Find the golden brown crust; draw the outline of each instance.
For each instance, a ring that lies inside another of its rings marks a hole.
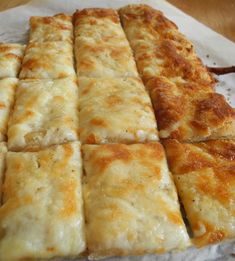
[[[20,74],[20,79],[52,79],[63,78],[76,75],[73,66],[73,51],[72,44],[66,41],[55,41],[53,42],[47,42],[31,43],[27,46],[25,55],[24,57]]]
[[[50,79],[44,80],[21,80],[18,85],[16,96],[16,100],[13,113],[9,122],[8,135],[8,145],[10,149],[14,151],[31,150],[36,150],[56,144],[60,144],[65,142],[77,140],[78,138],[78,91],[76,82],[74,78],[63,78],[65,79],[49,80]]]
[[[200,84],[204,84],[211,80],[213,82],[212,76],[210,74],[207,70],[207,68],[203,66],[201,61],[195,54],[192,46],[188,49],[181,46],[185,44],[181,43],[178,47],[174,42],[175,41],[171,40],[163,40],[159,48],[161,53],[165,59],[164,68],[162,69],[161,76],[164,76],[168,78],[175,77],[175,76],[195,82],[199,81]]]
[[[53,257],[61,257],[76,256],[85,250],[84,226],[83,205],[81,189],[81,182],[82,168],[79,142],[75,142],[51,147],[51,148],[37,152],[8,152],[6,158],[7,169],[3,187],[3,204],[0,210],[0,229],[1,233],[0,250],[0,255],[3,260],[16,260],[49,259]]]
[[[54,26],[58,29],[62,29],[66,30],[67,29],[71,29],[71,27],[70,26],[66,26],[66,24],[64,24],[63,26],[62,21],[66,22],[70,22],[72,21],[72,17],[68,15],[64,14],[60,13],[62,14],[57,14],[53,16],[44,17],[42,16],[34,16],[30,17],[30,26],[34,27],[33,28],[33,29],[38,26],[38,23],[46,24],[47,25],[52,25],[54,28]],[[61,23],[59,23],[59,20],[61,20]]]
[[[0,43],[0,78],[15,77],[17,77],[19,72],[25,49],[25,46],[20,44],[6,43]]]
[[[161,11],[157,10],[154,9],[147,5],[141,4],[137,5],[129,5],[119,9],[119,13],[121,17],[125,22],[127,21],[131,21],[135,19],[140,20],[147,25],[151,25],[156,30],[159,32],[166,29],[177,29],[177,26],[171,21],[165,17]]]
[[[90,9],[85,9],[81,11],[77,11],[74,15],[75,31],[75,53],[77,72],[78,76],[95,77],[106,77],[110,76],[115,77],[138,76],[137,70],[131,49],[121,26],[117,12],[112,9],[92,8]]]
[[[174,175],[177,188],[186,212],[186,214],[194,234],[194,243],[199,246],[215,243],[231,238],[235,237],[235,204],[234,199],[235,195],[234,191],[235,185],[235,141],[229,140],[216,140],[191,144],[183,144],[176,140],[165,140],[163,143],[165,147],[168,161],[171,170]]]
[[[118,24],[120,22],[119,19],[117,12],[113,9],[103,8],[87,8],[85,9],[76,11],[73,16],[74,25],[77,26],[79,25],[82,20],[83,17],[88,17],[88,16],[92,17],[96,19],[106,19],[110,20],[110,21]]]
[[[30,34],[29,41],[32,42],[37,42],[58,41],[67,41],[72,42],[73,38],[73,32],[72,17],[68,15],[64,14],[60,13],[62,14],[57,14],[53,16],[41,17],[43,16],[32,16],[30,19]]]
[[[191,144],[180,143],[180,142],[174,139],[170,139],[168,140],[164,140],[163,143],[166,149],[168,162],[169,166],[173,173],[178,175],[198,170],[204,168],[209,168],[211,167],[216,168],[220,168],[227,165],[228,166],[232,165],[235,166],[235,142],[230,140],[214,140],[203,142]]]
[[[79,114],[80,122],[80,139],[83,144],[121,143],[137,143],[141,142],[154,141],[158,140],[156,123],[150,99],[144,88],[143,84],[139,78],[126,78],[122,79],[104,78],[91,78],[79,77],[80,105],[80,110]]]
[[[74,15],[75,24],[74,33],[77,42],[79,39],[79,45],[84,41],[88,42],[94,46],[98,47],[109,44],[114,45],[118,48],[122,46],[128,46],[129,44],[127,40],[124,32],[121,26],[118,15],[116,11],[111,9],[86,9],[81,11],[77,11]]]
[[[133,49],[138,69],[145,83],[152,77],[156,76],[177,77],[181,77],[186,80],[197,82],[204,84],[209,84],[214,85],[215,80],[213,78],[201,61],[196,55],[195,51],[191,42],[184,37],[177,29],[176,25],[165,17],[162,13],[146,5],[131,5],[120,9],[119,12],[123,26],[129,41]]]
[[[183,141],[200,141],[208,139],[232,138],[235,137],[235,110],[228,104],[223,96],[213,92],[211,85],[203,85],[196,83],[189,82],[176,78],[171,81],[164,77],[157,77],[150,79],[146,86],[150,93],[158,124],[160,138],[174,138]]]
[[[107,44],[101,45],[95,45],[91,43],[84,41],[79,40],[81,39],[76,39],[75,44],[75,55],[77,63],[77,72],[78,76],[95,77],[134,77],[138,76],[137,70],[131,50],[128,45],[123,46],[119,46]]]
[[[175,249],[182,249],[189,245],[189,240],[180,213],[174,186],[169,172],[167,168],[163,146],[159,143],[149,143],[147,144],[138,144],[130,145],[118,144],[96,145],[83,145],[82,149],[83,155],[85,173],[84,184],[84,194],[88,249],[90,258],[97,258],[118,255],[122,256],[164,252]]]

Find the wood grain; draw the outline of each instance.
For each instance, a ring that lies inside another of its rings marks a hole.
[[[174,5],[180,9],[184,12],[195,18],[204,24],[226,37],[235,42],[235,0],[190,0],[184,1],[186,0],[168,0],[168,2]]]
[[[8,9],[11,8],[22,5],[30,1],[31,0],[0,0],[0,11],[3,11]]]
[[[210,27],[214,30],[218,32],[231,40],[235,42],[235,0],[187,0],[167,0],[169,2],[206,25]],[[0,0],[0,11],[1,11],[17,6],[27,3],[30,0]]]

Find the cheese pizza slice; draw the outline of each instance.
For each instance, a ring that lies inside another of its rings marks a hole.
[[[119,46],[125,46],[129,45],[129,44],[120,23],[119,17],[117,13],[114,9],[96,8],[87,8],[85,9],[76,11],[73,16],[74,24],[74,33],[76,39],[81,38],[93,44],[99,45],[108,44]]]
[[[8,152],[6,159],[7,168],[3,188],[3,204],[0,209],[0,229],[1,233],[0,250],[0,255],[3,260],[38,260],[56,257],[73,257],[77,256],[85,250],[86,246],[85,242],[84,227],[83,202],[81,188],[81,180],[82,172],[80,152],[80,144],[77,142],[73,142],[55,146],[38,152]]]
[[[71,43],[64,41],[57,41],[53,42],[31,43],[27,46],[25,55],[23,60],[22,67],[20,74],[20,79],[30,78],[41,79],[48,78],[52,79],[63,78],[75,75],[73,60],[73,48]]]
[[[46,17],[36,16],[32,16],[30,19],[30,33],[29,40],[30,42],[34,42],[41,43],[39,42],[58,41],[68,41],[72,43],[73,39],[73,32],[72,17],[68,15],[64,14],[55,14],[57,15]]]
[[[201,141],[209,139],[235,138],[235,110],[226,101],[222,95],[214,92],[210,85],[203,85],[196,83],[190,83],[180,78],[176,78],[171,81],[164,77],[155,77],[148,81],[147,85],[146,85],[150,93],[158,124],[159,134],[160,138],[174,138],[183,141],[193,142],[197,141]]]
[[[17,77],[19,72],[24,53],[25,47],[25,46],[20,44],[6,43],[0,43],[0,78],[15,77]]]
[[[3,79],[0,79],[0,142],[4,140],[6,140],[7,128],[7,126],[10,114],[14,101],[15,92],[18,80],[15,78],[7,78]]]
[[[235,141],[229,140],[217,140],[191,144],[183,144],[176,140],[167,140],[163,142],[166,149],[168,162],[171,170],[174,175],[174,179],[189,222],[194,235],[194,243],[200,247],[208,244],[217,243],[221,241],[230,239],[235,237],[235,148]]]
[[[60,144],[69,141],[73,141],[78,139],[78,90],[75,78],[63,78],[65,79],[49,80],[21,80],[18,85],[14,110],[9,122],[8,137],[8,145],[10,150],[17,151],[25,149],[26,150],[33,150],[49,146],[55,144]]]
[[[105,143],[134,143],[152,141],[158,140],[157,129],[156,123],[150,99],[140,79],[138,78],[122,78],[118,79],[108,78],[103,78],[99,79],[95,78],[88,78],[82,77],[79,78],[80,104],[79,120],[80,124],[80,138],[82,143],[96,144]]]
[[[115,77],[113,78],[122,77],[129,77],[138,76],[136,65],[130,48],[128,45],[118,46],[110,44],[93,44],[92,41],[88,41],[80,38],[76,38],[75,43],[75,53],[77,73],[78,76],[93,77],[101,78],[102,77]]]
[[[164,151],[160,143],[148,143],[144,144],[125,145],[121,144],[93,145],[83,145],[82,149],[85,174],[83,188],[85,207],[86,229],[87,241],[89,257],[94,259],[104,257],[112,256],[141,255],[151,253],[161,253],[172,250],[177,250],[186,248],[190,243],[180,211],[175,187],[167,167]]]
[[[5,170],[5,158],[7,150],[7,147],[5,142],[0,142],[0,206],[1,206],[2,190],[3,177]]]
[[[145,83],[147,82],[149,78],[156,76],[175,77],[181,77],[188,80],[195,81],[204,84],[209,84],[214,85],[215,80],[197,56],[192,43],[183,36],[178,30],[177,26],[163,15],[160,11],[156,10],[149,6],[145,5],[130,5],[120,9],[119,12],[123,26],[123,27],[134,53],[138,69]]]

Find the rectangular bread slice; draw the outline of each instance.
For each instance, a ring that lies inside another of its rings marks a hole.
[[[131,51],[129,46],[117,46],[109,44],[95,45],[91,42],[84,40],[80,38],[75,38],[75,53],[77,74],[80,78],[81,76],[90,77],[98,77],[96,78],[109,77],[117,78],[126,77],[134,77],[138,76],[135,62]]]
[[[147,5],[143,5],[129,5],[120,9],[119,12],[123,27],[134,53],[135,58],[137,63],[137,67],[145,84],[151,77],[158,76],[164,76],[168,78],[178,77],[202,84],[209,84],[213,85],[215,81],[212,76],[203,65],[201,61],[197,56],[192,43],[183,36],[178,30],[176,25],[165,17],[162,12],[158,11]]]
[[[80,152],[80,143],[74,142],[56,146],[37,152],[8,152],[6,161],[7,167],[3,189],[3,204],[0,209],[0,229],[1,233],[0,250],[0,255],[3,260],[38,260],[56,257],[76,257],[86,249],[84,230],[83,202],[81,188],[81,178],[82,172]]]
[[[217,140],[191,144],[181,143],[176,140],[166,140],[164,144],[170,169],[173,173],[178,192],[186,212],[187,217],[194,235],[194,242],[198,247],[230,239],[235,237],[235,147],[235,141],[229,140]]]
[[[29,40],[30,42],[34,42],[41,43],[39,42],[62,41],[68,41],[72,43],[73,39],[73,29],[72,18],[70,15],[66,15],[66,14],[61,13],[53,16],[41,17],[43,16],[32,16],[30,19],[30,33]]]
[[[74,28],[74,34],[76,39],[82,39],[87,41],[95,45],[111,44],[117,46],[125,46],[129,45],[128,41],[122,28],[120,22],[119,17],[116,11],[112,9],[98,8],[88,8],[76,11],[73,16]]]
[[[49,80],[21,80],[19,83],[16,95],[16,101],[13,113],[9,121],[8,138],[8,143],[9,149],[14,151],[25,150],[35,150],[55,144],[60,144],[69,141],[74,141],[78,139],[78,90],[75,78],[63,78],[65,79]]]
[[[214,93],[212,88],[207,85],[204,86],[200,84],[186,81],[178,78],[171,81],[164,77],[155,77],[148,81],[147,85],[146,85],[149,90],[155,112],[159,130],[159,138],[174,138],[182,141],[191,142],[195,142],[210,139],[235,138],[235,110],[229,105],[221,94]]]
[[[2,188],[3,178],[5,170],[5,158],[7,150],[7,146],[6,142],[0,142],[0,205],[1,207],[2,197]]]
[[[73,48],[72,44],[66,41],[57,41],[53,42],[31,43],[27,46],[20,73],[20,79],[32,78],[33,79],[52,79],[63,78],[75,75],[73,57]]]
[[[109,9],[92,8],[78,11],[74,14],[75,32],[75,55],[77,72],[78,76],[95,77],[115,77],[138,76],[137,70],[131,49],[121,26],[117,12],[115,10]]]
[[[80,138],[82,143],[94,144],[109,143],[134,143],[152,141],[158,140],[157,127],[150,99],[140,79],[138,78],[121,78],[117,79],[109,78],[89,78],[79,77],[80,105],[79,119],[80,123]]]
[[[17,77],[19,73],[21,64],[23,57],[25,49],[25,45],[9,43],[0,43],[0,78],[15,77]]]
[[[175,187],[167,167],[164,151],[160,143],[149,143],[147,144],[138,144],[130,145],[118,144],[96,145],[83,145],[82,148],[85,173],[83,187],[85,207],[86,226],[86,230],[89,258],[94,259],[112,256],[141,255],[152,253],[163,253],[167,251],[184,249],[191,244],[188,237],[184,223],[181,216]]]
[[[19,81],[15,78],[3,78],[5,79],[0,79],[0,142],[6,140],[7,130],[7,126],[10,114],[11,113],[14,101],[16,87],[18,82]]]

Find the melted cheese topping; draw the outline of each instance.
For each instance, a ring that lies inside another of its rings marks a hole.
[[[71,44],[67,42],[63,41],[63,42],[58,41],[56,42],[31,43],[27,46],[26,53],[23,60],[22,67],[20,74],[20,79],[29,78],[33,78],[37,79],[48,78],[52,79],[68,77],[68,76],[75,75],[75,72],[73,66],[73,49]]]
[[[136,66],[131,49],[123,31],[116,11],[109,9],[95,9],[85,9],[81,11],[77,11],[74,15],[75,27],[75,54],[77,65],[77,73],[79,76],[96,77],[115,77],[138,76]]]
[[[72,78],[64,78],[66,79],[48,80],[20,80],[16,95],[16,102],[13,113],[9,123],[8,136],[8,145],[10,149],[16,151],[24,149],[36,149],[54,144],[59,144],[64,142],[77,140],[78,136],[78,91],[76,81]]]
[[[44,17],[34,16],[30,18],[30,34],[29,41],[32,42],[36,42],[59,41],[67,41],[72,42],[73,40],[73,32],[72,17],[68,15],[64,14],[57,14],[57,15],[50,17]]]
[[[114,9],[108,8],[84,8],[86,9],[76,11],[73,16],[73,20],[75,25],[75,32],[81,24],[90,24],[95,26],[100,23],[109,23],[118,24],[120,23],[118,14]]]
[[[3,190],[3,199],[4,203],[0,209],[0,229],[1,233],[0,250],[0,255],[3,260],[15,260],[49,258],[61,256],[76,256],[85,250],[83,203],[81,191],[81,177],[82,173],[79,143],[75,142],[61,145],[37,152],[23,152],[15,153],[10,151],[7,155],[7,168]]]
[[[123,46],[121,45],[127,46],[128,44],[125,34],[121,26],[118,15],[116,11],[112,9],[106,9],[92,8],[90,9],[84,9],[75,13],[73,17],[74,19],[75,28],[74,32],[76,39],[79,38],[86,40],[95,45],[110,44],[118,46]]]
[[[157,128],[150,100],[141,81],[137,78],[116,79],[108,78],[97,79],[83,78],[83,77],[79,79],[80,102],[80,111],[79,115],[80,119],[80,138],[83,143],[91,143],[95,144],[106,143],[130,143],[152,141],[158,141]]]
[[[190,223],[194,236],[194,241],[197,246],[201,246],[209,244],[216,243],[229,238],[234,238],[235,234],[235,146],[235,142],[230,140],[218,140],[192,144],[182,144],[175,140],[169,140],[164,142],[166,149],[168,161],[174,176],[178,191],[185,209],[187,217]]]
[[[4,176],[5,166],[5,156],[7,151],[7,147],[5,142],[0,142],[0,207],[1,205],[2,190],[3,174]]]
[[[14,96],[16,87],[18,80],[15,78],[6,78],[4,79],[0,79],[0,141],[6,140],[7,129],[7,125],[9,117],[12,107],[14,100]]]
[[[162,253],[171,250],[186,248],[190,244],[189,239],[179,210],[179,206],[174,185],[167,167],[164,151],[160,143],[127,145],[121,144],[95,145],[82,145],[85,175],[83,186],[85,205],[86,230],[88,250],[90,258],[97,258],[110,256],[135,255],[141,255],[149,253]]]
[[[165,17],[161,12],[146,5],[129,5],[119,10],[119,12],[123,26],[125,32],[133,50],[138,69],[145,83],[147,82],[149,78],[156,76],[175,77],[181,77],[188,80],[205,84],[214,84],[214,80],[212,76],[203,65],[201,61],[197,56],[194,50],[192,43],[183,36],[178,30],[176,25]]]
[[[81,38],[76,38],[75,43],[75,54],[77,65],[76,64],[78,76],[95,77],[115,77],[138,76],[137,70],[133,56],[129,46],[119,46],[107,44],[100,45],[100,44],[95,45],[90,41],[85,40],[81,40]]]
[[[8,44],[2,43],[0,43],[0,78],[13,77],[17,77],[19,72],[24,52],[25,48],[25,45],[6,43]]]
[[[223,96],[213,92],[211,86],[205,85],[205,86],[194,83],[185,82],[180,78],[176,78],[169,80],[164,77],[156,77],[147,82],[147,89],[149,89],[158,124],[159,132],[159,136],[162,138],[174,138],[183,141],[202,141],[208,139],[235,138],[235,110],[228,104]]]

